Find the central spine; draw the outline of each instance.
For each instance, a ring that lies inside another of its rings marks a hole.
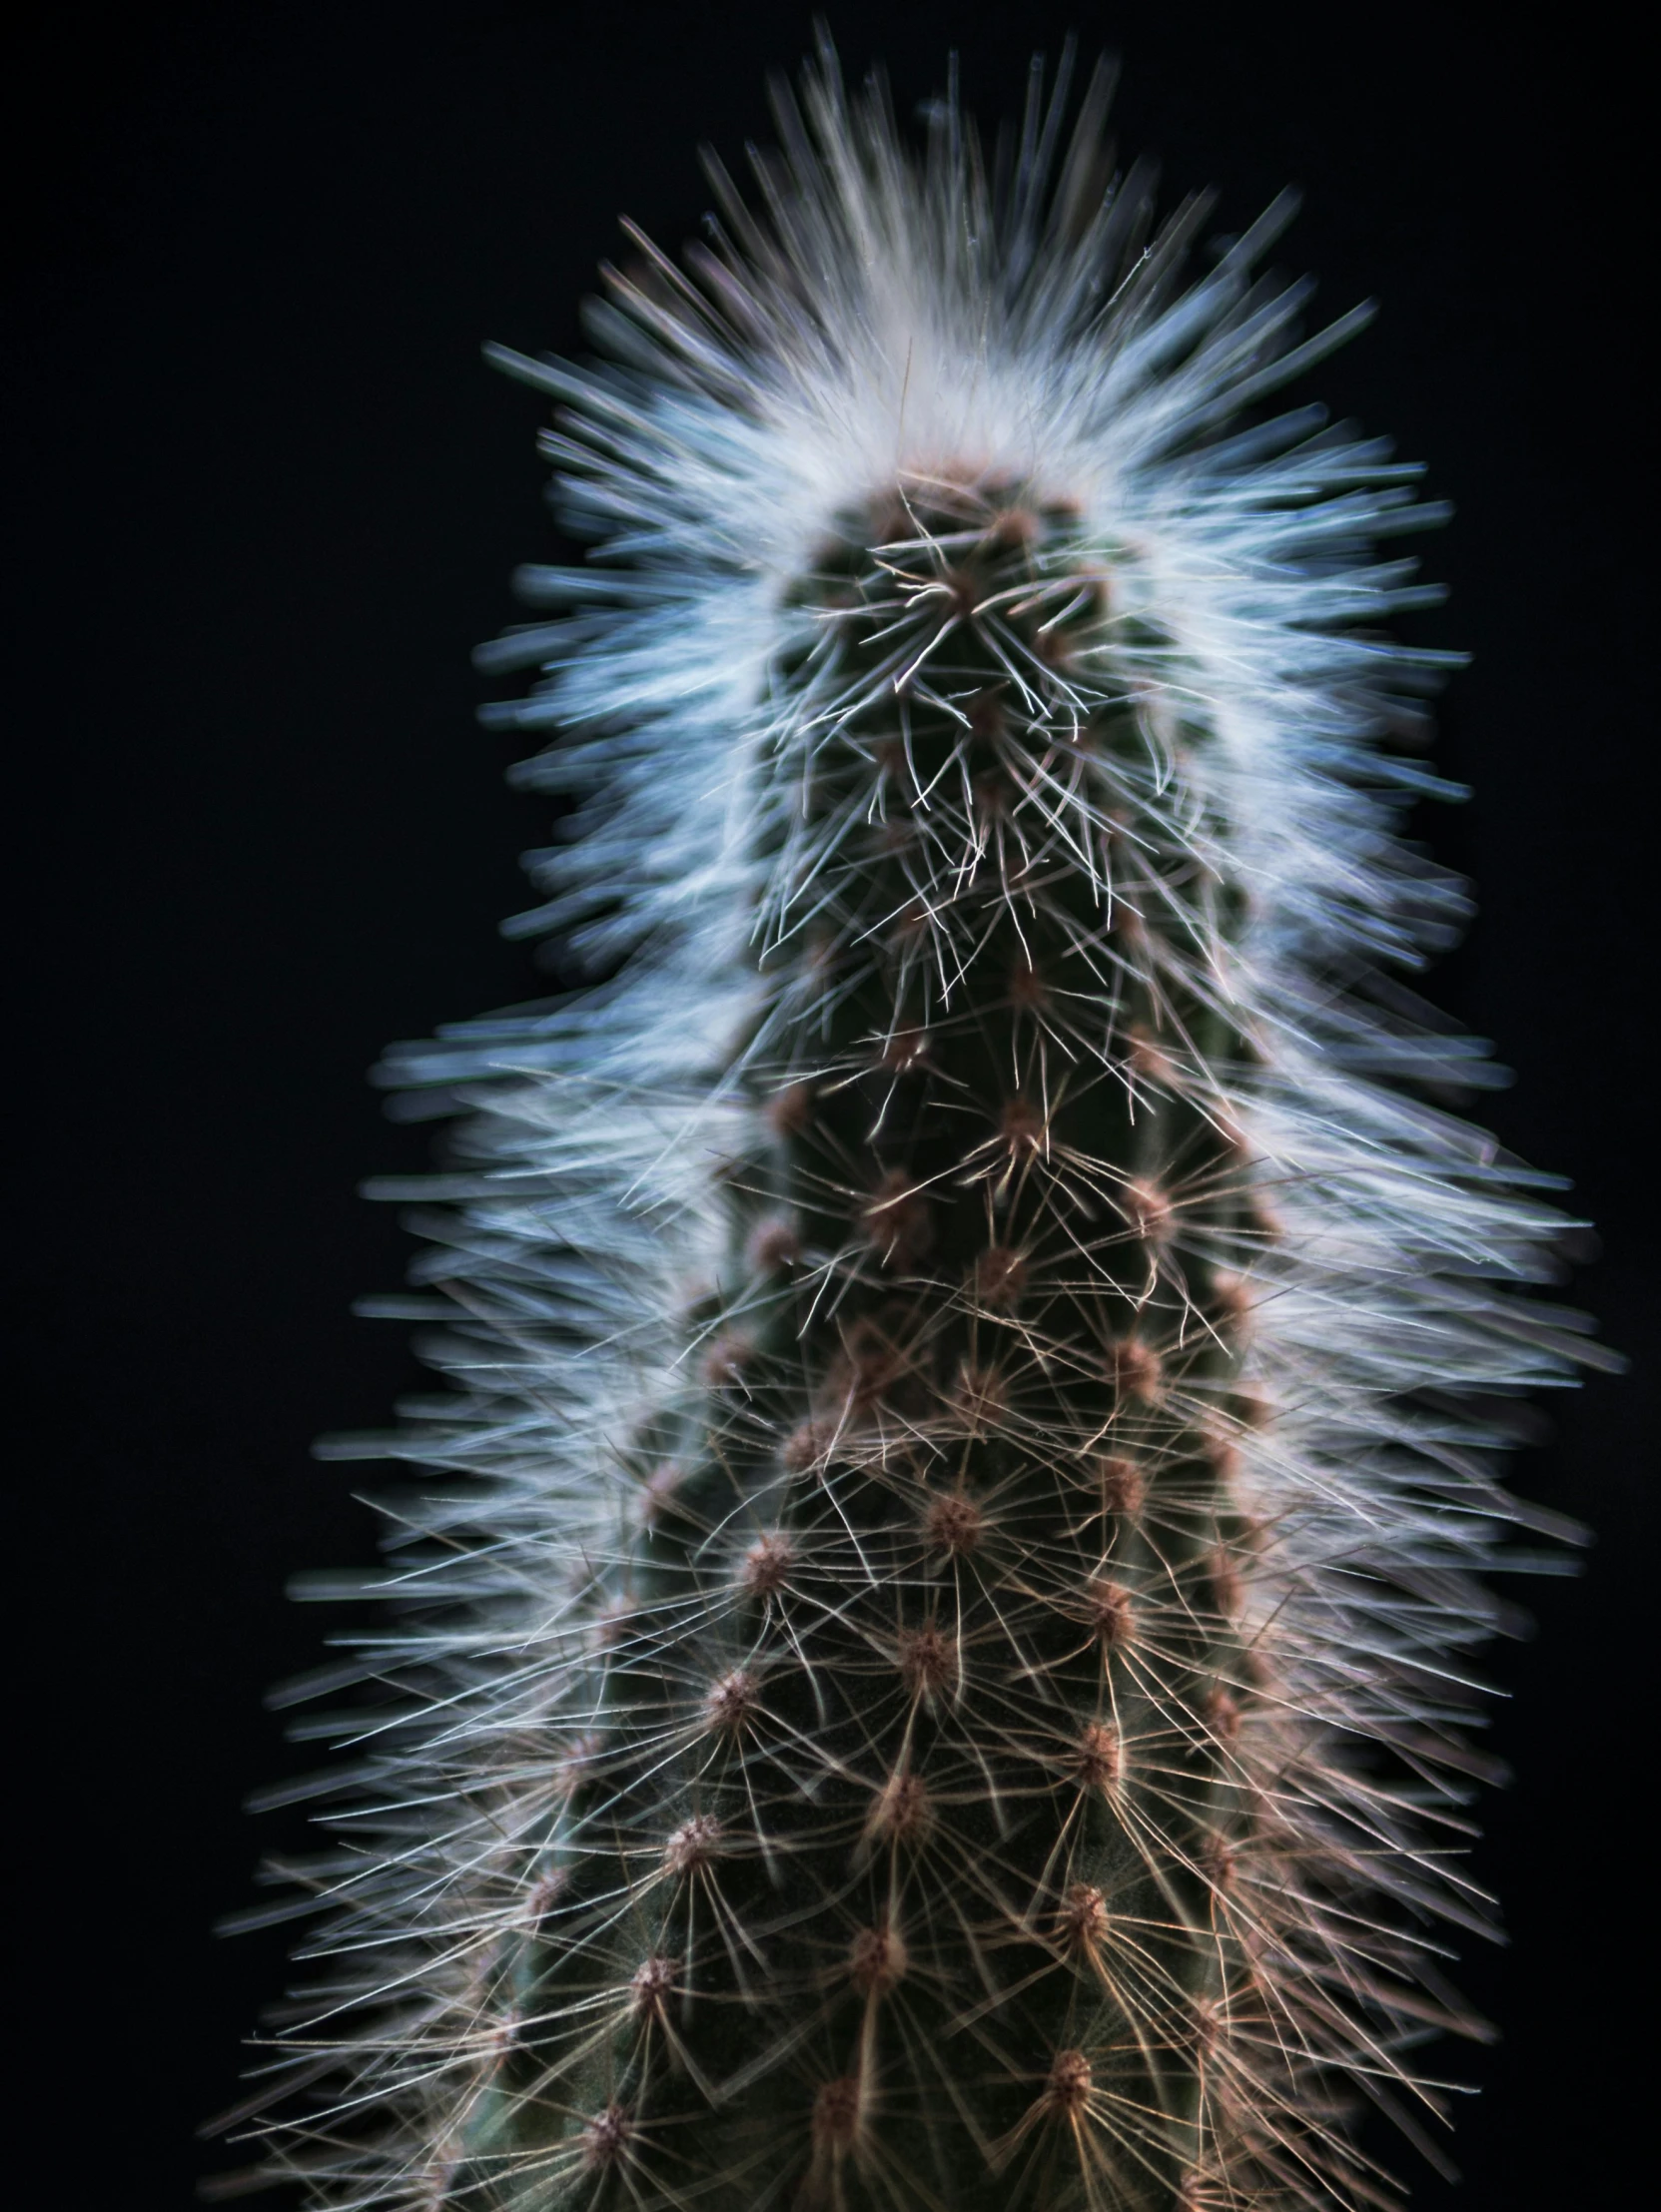
[[[880,2206],[1173,2208],[1244,2155],[1230,2082],[1252,2061],[1252,1932],[1232,1902],[1262,1804],[1243,1783],[1243,1734],[1273,1729],[1265,1649],[1242,1614],[1255,1527],[1241,1496],[1238,1438],[1262,1415],[1241,1371],[1251,1259],[1269,1230],[1232,1103],[1248,1090],[1253,1047],[1232,1016],[1231,969],[1244,915],[1207,753],[1220,742],[1175,641],[1140,616],[1134,552],[1089,541],[1077,508],[1019,481],[915,476],[840,522],[780,614],[795,643],[775,667],[777,752],[756,765],[768,887],[756,921],[762,1013],[733,1056],[754,1141],[719,1162],[733,1221],[726,1273],[692,1299],[682,1397],[644,1412],[628,1448],[636,1524],[583,1593],[592,1708],[574,1718],[537,1866],[541,1915],[511,1950],[511,2018],[464,2165],[486,2202]]]

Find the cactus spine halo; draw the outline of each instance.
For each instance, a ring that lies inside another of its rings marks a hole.
[[[1099,70],[1073,127],[1035,76],[1020,131],[988,165],[952,97],[913,156],[876,91],[849,103],[827,49],[790,97],[752,205],[712,166],[720,217],[681,269],[645,241],[591,317],[601,366],[495,359],[559,402],[545,445],[590,565],[520,573],[549,614],[480,656],[543,677],[493,722],[553,734],[520,781],[577,796],[579,836],[529,861],[544,902],[512,927],[562,932],[600,978],[587,991],[396,1050],[383,1073],[408,1112],[457,1112],[413,1309],[443,1316],[425,1354],[455,1385],[393,1435],[338,1447],[438,1471],[396,1511],[389,1626],[362,1643],[362,1678],[396,1690],[333,1787],[338,1847],[304,1871],[339,1978],[285,2029],[267,2159],[330,2206],[1031,2212],[1378,2204],[1391,2192],[1346,2128],[1364,2100],[1433,2136],[1441,2107],[1412,2054],[1436,2028],[1468,2026],[1439,1978],[1437,1921],[1484,1922],[1464,1873],[1467,1650],[1494,1621],[1475,1574],[1519,1515],[1492,1479],[1496,1401],[1585,1357],[1576,1319],[1519,1298],[1563,1223],[1489,1141],[1424,1099],[1483,1070],[1393,978],[1457,929],[1461,890],[1389,834],[1406,799],[1441,786],[1387,750],[1448,657],[1386,642],[1379,620],[1431,597],[1378,542],[1438,518],[1382,443],[1261,402],[1359,322],[1296,340],[1303,289],[1257,274],[1287,202],[1189,277],[1203,201],[1155,225],[1145,179],[1110,174]]]

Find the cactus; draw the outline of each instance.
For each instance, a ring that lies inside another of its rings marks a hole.
[[[579,837],[529,859],[545,902],[513,928],[563,931],[598,979],[585,992],[395,1051],[383,1073],[411,1113],[464,1111],[423,1200],[420,1295],[381,1306],[439,1319],[424,1353],[455,1385],[390,1436],[338,1445],[442,1471],[396,1508],[390,1629],[363,1639],[360,1673],[397,1697],[360,1729],[334,1852],[302,1871],[342,1977],[287,2033],[267,2165],[341,2208],[1138,2212],[1387,2202],[1349,2119],[1367,2101],[1432,2132],[1443,2100],[1413,2065],[1428,2034],[1471,2025],[1440,1979],[1434,1920],[1485,1921],[1459,1860],[1471,1775],[1466,1650],[1493,1626],[1477,1571],[1524,1513],[1494,1484],[1495,1400],[1586,1357],[1577,1319],[1515,1296],[1563,1225],[1531,1176],[1424,1097],[1485,1068],[1395,981],[1457,928],[1461,888],[1389,833],[1404,801],[1446,787],[1392,752],[1450,657],[1388,642],[1379,619],[1434,597],[1376,542],[1439,518],[1382,443],[1259,403],[1364,320],[1295,340],[1303,290],[1256,274],[1291,209],[1283,200],[1188,284],[1204,200],[1153,226],[1145,181],[1109,177],[1099,69],[1065,146],[1066,70],[989,172],[953,97],[931,112],[926,157],[904,151],[878,91],[850,104],[828,48],[778,109],[785,154],[758,160],[762,214],[712,168],[722,218],[683,272],[644,241],[591,320],[608,366],[495,360],[554,398],[563,511],[598,559],[520,572],[525,596],[558,611],[480,656],[545,678],[492,723],[558,733],[520,780],[579,797]]]

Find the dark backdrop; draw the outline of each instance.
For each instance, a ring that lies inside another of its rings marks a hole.
[[[562,351],[620,209],[673,245],[706,204],[692,150],[767,134],[762,74],[802,53],[808,12],[528,4],[243,5],[55,10],[10,48],[5,323],[10,856],[22,897],[7,964],[22,1055],[11,1155],[22,1236],[14,1562],[13,1692],[44,1733],[13,1759],[24,1874],[14,1890],[13,2020],[79,2111],[41,2205],[183,2205],[202,2162],[192,2127],[234,2091],[239,2039],[282,1977],[279,1942],[211,1936],[284,1824],[240,1811],[245,1792],[304,1763],[259,1704],[266,1684],[313,1661],[325,1622],[283,1598],[292,1571],[370,1558],[374,1531],[343,1470],[307,1457],[316,1431],[379,1424],[417,1375],[395,1327],[350,1318],[353,1295],[397,1283],[406,1247],[395,1219],[354,1197],[358,1177],[421,1164],[424,1137],[384,1124],[361,1074],[384,1042],[547,987],[492,924],[522,901],[513,855],[540,837],[542,808],[503,790],[504,748],[474,730],[469,647],[510,616],[508,567],[551,551],[532,439],[540,402],[480,368],[480,340]],[[1320,392],[1424,458],[1459,517],[1426,551],[1455,593],[1415,634],[1475,650],[1441,717],[1440,760],[1479,797],[1422,825],[1440,853],[1477,876],[1483,917],[1433,988],[1520,1073],[1491,1115],[1508,1146],[1569,1173],[1608,1243],[1577,1289],[1639,1369],[1566,1402],[1517,1480],[1598,1532],[1585,1579],[1535,1588],[1536,1639],[1497,1650],[1498,1738],[1519,1779],[1489,1806],[1476,1870],[1503,1893],[1513,1942],[1459,1968],[1505,2039],[1457,2063],[1484,2088],[1458,2133],[1464,2190],[1424,2179],[1422,2207],[1616,2203],[1647,2152],[1627,1993],[1647,1913],[1641,1617],[1654,1606],[1639,1491],[1654,1432],[1653,1093],[1646,1078],[1656,815],[1639,788],[1652,746],[1651,368],[1633,310],[1652,264],[1637,66],[1588,13],[1551,44],[1452,26],[1440,7],[1317,16],[1036,5],[912,5],[829,9],[849,70],[885,55],[903,112],[937,85],[955,40],[969,100],[988,118],[1015,104],[1028,51],[1077,31],[1123,52],[1122,143],[1161,155],[1170,189],[1215,182],[1231,229],[1291,179],[1309,198],[1281,258],[1318,271],[1324,309],[1381,297],[1378,327],[1318,373]],[[16,2105],[13,2156],[35,2142],[37,2105]]]

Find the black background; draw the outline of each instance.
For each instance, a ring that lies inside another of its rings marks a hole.
[[[419,1166],[425,1137],[386,1125],[360,1076],[383,1043],[548,987],[492,923],[523,902],[513,855],[541,835],[543,808],[502,788],[508,748],[474,730],[469,647],[512,616],[507,569],[555,551],[531,442],[541,402],[480,368],[481,339],[564,352],[620,210],[673,246],[707,204],[693,149],[768,135],[762,76],[804,51],[808,10],[343,5],[55,11],[10,46],[5,321],[6,613],[16,1125],[15,1497],[12,1655],[21,1877],[12,1890],[14,2023],[77,2113],[35,2204],[142,2207],[190,2201],[197,2122],[234,2093],[240,2038],[282,1978],[281,1941],[211,1935],[284,1823],[241,1813],[247,1790],[306,1764],[259,1705],[266,1684],[313,1661],[326,1620],[284,1600],[293,1570],[369,1559],[375,1532],[343,1469],[307,1457],[315,1432],[379,1424],[418,1375],[395,1327],[349,1317],[354,1294],[397,1284],[407,1246],[395,1218],[353,1196],[362,1174]],[[1438,759],[1479,796],[1419,826],[1480,887],[1481,922],[1432,987],[1520,1076],[1488,1113],[1507,1146],[1571,1175],[1607,1246],[1575,1288],[1637,1368],[1565,1402],[1517,1482],[1596,1529],[1586,1577],[1528,1592],[1540,1634],[1496,1651],[1497,1739],[1519,1779],[1488,1805],[1476,1870],[1503,1894],[1512,1942],[1459,1968],[1504,2040],[1446,2063],[1483,2085],[1457,2134],[1463,2188],[1421,2177],[1421,2207],[1614,2204],[1649,2166],[1639,1984],[1655,1824],[1637,1809],[1651,1715],[1639,1639],[1656,1554],[1638,1500],[1654,1433],[1653,1094],[1646,1077],[1657,875],[1653,801],[1652,362],[1637,325],[1652,264],[1644,79],[1593,10],[1547,41],[1450,21],[1441,8],[1308,14],[915,4],[828,10],[849,73],[885,57],[902,113],[939,85],[955,41],[968,99],[989,122],[1016,104],[1028,52],[1076,31],[1124,54],[1121,143],[1162,157],[1168,190],[1218,184],[1220,228],[1237,229],[1285,181],[1308,193],[1281,260],[1318,272],[1325,311],[1377,295],[1382,321],[1316,378],[1335,410],[1392,431],[1460,511],[1425,553],[1455,595],[1412,634],[1475,651],[1442,711]],[[19,2159],[37,2139],[41,2104],[20,2102],[9,2130]]]

